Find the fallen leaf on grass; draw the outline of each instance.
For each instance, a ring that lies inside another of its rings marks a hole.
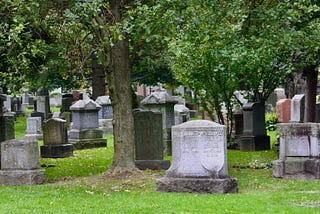
[[[95,192],[89,191],[84,191],[88,194],[93,195],[94,193]]]

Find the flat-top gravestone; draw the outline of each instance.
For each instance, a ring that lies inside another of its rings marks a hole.
[[[15,120],[14,115],[12,115],[8,112],[1,115],[0,116],[0,142],[13,139],[15,138],[15,133],[14,124]]]
[[[175,123],[174,118],[174,105],[178,103],[178,100],[174,97],[169,95],[167,92],[163,91],[157,91],[159,92],[154,92],[152,93],[141,101],[141,105],[145,108],[152,111],[156,112],[160,112],[162,113],[163,121],[163,132],[164,154],[167,155],[171,155],[171,128],[174,124]]]
[[[273,176],[281,178],[309,179],[320,179],[320,124],[316,123],[284,123],[280,125],[279,133],[280,135],[280,142],[279,159],[273,162]]]
[[[162,116],[160,112],[155,112],[137,109],[134,112],[134,117],[135,139],[135,163],[138,168],[143,170],[148,169],[154,170],[167,169],[170,167],[170,160],[163,160],[162,122]]]
[[[266,150],[270,149],[270,137],[266,135],[265,118],[265,112],[264,105],[260,103],[248,103],[243,105],[243,134],[241,137],[240,146],[240,150],[243,151],[253,151]]]
[[[277,101],[276,108],[276,112],[279,124],[280,123],[288,123],[290,121],[291,117],[291,100],[289,99],[279,99],[281,100]]]
[[[237,193],[238,189],[237,179],[230,178],[228,175],[227,152],[226,131],[226,127],[210,121],[204,120],[194,120],[172,127],[172,147],[172,164],[166,173],[166,177],[157,180],[157,191],[176,192],[189,192],[212,193]]]
[[[177,104],[175,105],[174,106],[175,121],[175,125],[178,125],[185,122],[189,121],[190,117],[190,112],[188,108],[183,104]]]
[[[42,122],[41,117],[28,117],[27,120],[27,128],[25,138],[32,138],[36,141],[37,140],[41,140],[43,139],[42,128]]]
[[[304,118],[305,99],[305,95],[303,94],[298,94],[294,96],[291,101],[291,118],[290,122],[303,122]]]
[[[70,107],[70,109],[72,112],[72,118],[73,122],[71,131],[69,133],[69,142],[74,145],[74,149],[81,149],[97,147],[106,147],[106,139],[103,139],[103,131],[99,127],[98,111],[100,110],[101,106],[96,103],[92,100],[79,100]]]
[[[27,139],[21,139],[17,140],[11,140],[1,143],[1,160],[0,181],[0,185],[30,185],[41,184],[45,182],[45,171],[39,169],[39,156],[38,143],[35,141],[30,141]]]
[[[44,119],[49,119],[50,115],[50,110],[49,95],[49,91],[45,88],[40,88],[37,92],[37,111],[43,113],[44,115]]]
[[[67,129],[66,125],[67,125],[65,120],[58,118],[54,118],[47,120],[44,124],[44,145],[40,147],[41,155],[41,157],[48,158],[61,158],[68,157],[73,155],[73,145],[68,143]]]

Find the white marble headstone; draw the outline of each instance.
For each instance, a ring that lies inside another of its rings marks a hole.
[[[202,178],[200,177],[209,178],[219,178],[228,176],[227,156],[226,127],[211,121],[203,120],[194,120],[172,127],[172,166],[167,171],[167,177],[193,177]]]

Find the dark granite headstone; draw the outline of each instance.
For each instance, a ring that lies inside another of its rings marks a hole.
[[[73,101],[73,96],[70,94],[65,94],[63,95],[62,96],[62,103],[60,111],[61,113],[66,112],[71,112],[70,109],[71,106],[74,100]]]
[[[167,169],[170,167],[170,160],[163,160],[163,156],[162,123],[162,117],[161,113],[157,112],[147,111],[136,109],[134,112],[134,117],[135,139],[135,163],[138,168],[143,170],[148,169],[154,170]]]
[[[265,118],[265,110],[264,106],[260,103],[248,103],[243,106],[243,135],[241,136],[240,149],[242,151],[250,151],[269,150],[270,148],[270,137],[266,135]]]

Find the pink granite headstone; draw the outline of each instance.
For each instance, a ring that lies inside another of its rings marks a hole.
[[[280,99],[276,104],[276,111],[279,124],[280,123],[286,123],[290,121],[291,117],[291,100],[289,99]]]

